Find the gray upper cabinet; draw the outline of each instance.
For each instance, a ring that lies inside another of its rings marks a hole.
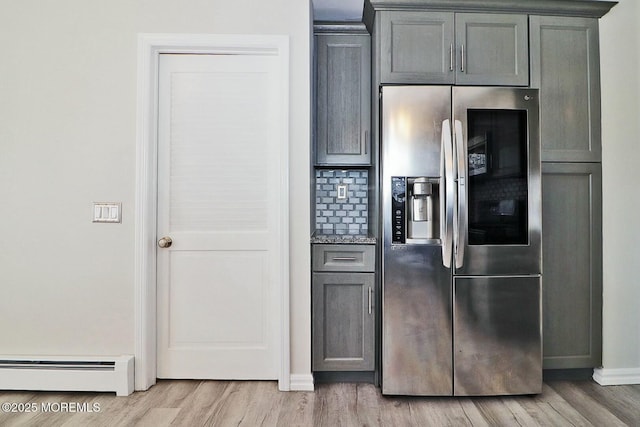
[[[316,165],[369,165],[371,160],[369,135],[370,131],[370,66],[370,36],[366,34],[323,34],[316,37]]]
[[[597,163],[542,163],[543,210],[543,335],[544,369],[593,368],[601,365],[602,343],[602,225],[601,202],[601,166]]]
[[[458,52],[456,66],[456,85],[484,85],[529,86],[528,33],[528,19],[526,15],[461,13],[456,15],[456,43],[458,47]]]
[[[380,15],[380,83],[405,83],[438,84],[527,86],[529,82],[528,43],[528,20],[526,15],[409,11],[382,11]]]
[[[455,83],[454,63],[454,13],[393,12],[380,12],[381,28],[381,83],[420,83],[451,84]]]
[[[596,162],[601,160],[601,142],[599,68],[598,19],[588,18],[540,16],[531,16],[530,24],[531,86],[540,89],[540,105],[544,106],[540,112],[540,124],[542,151],[542,161],[577,162]]]

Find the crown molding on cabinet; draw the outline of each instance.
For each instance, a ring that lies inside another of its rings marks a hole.
[[[584,0],[485,0],[481,1],[475,0],[365,0],[364,6],[363,19],[368,29],[372,29],[375,12],[389,10],[425,10],[461,12],[510,13],[563,16],[569,16],[599,18],[605,15],[612,7],[616,5],[618,1]]]
[[[361,22],[350,22],[346,21],[342,22],[326,21],[314,21],[314,34],[350,34],[355,35],[360,34],[365,35],[369,34],[365,25]]]

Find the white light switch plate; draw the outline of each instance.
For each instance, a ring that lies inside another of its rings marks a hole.
[[[337,186],[337,199],[340,200],[346,200],[347,198],[347,192],[348,188],[347,184],[340,184],[338,185]]]
[[[121,223],[121,203],[116,203],[94,202],[93,205],[93,223]]]

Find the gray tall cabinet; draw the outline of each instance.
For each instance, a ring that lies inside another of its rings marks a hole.
[[[531,86],[540,89],[541,106],[540,117],[542,154],[543,218],[543,308],[544,368],[551,369],[575,368],[593,368],[601,365],[602,339],[602,206],[600,96],[599,73],[598,22],[595,18],[542,16],[530,16]]]
[[[312,367],[317,381],[323,378],[344,378],[345,373],[354,373],[361,378],[373,378],[375,363],[376,294],[375,289],[375,246],[367,236],[339,235],[322,235],[312,239]],[[314,24],[315,42],[315,106],[314,165],[317,171],[356,169],[365,174],[371,163],[371,91],[370,36],[362,23],[325,23]],[[364,197],[351,189],[350,184],[356,184],[352,178],[341,180],[335,177],[316,181],[329,201],[319,197],[313,207],[324,206],[318,216],[330,214],[330,220],[343,218],[366,221],[356,210],[365,208]],[[338,193],[340,186],[344,188],[342,198]]]

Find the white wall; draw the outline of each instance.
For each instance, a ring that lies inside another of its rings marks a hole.
[[[636,369],[640,371],[640,156],[640,26],[640,4],[635,0],[622,0],[600,21],[602,104],[603,145],[603,202],[604,266],[604,334],[603,364],[605,369]]]
[[[24,0],[17,2],[3,2],[0,25],[3,54],[0,63],[0,293],[0,354],[57,354],[98,355],[134,353],[134,223],[137,33],[204,33],[283,34],[290,35],[290,109],[291,283],[292,373],[310,373],[309,149],[310,121],[310,6],[308,1],[192,0],[187,3],[173,0],[56,1]],[[90,217],[92,201],[119,201],[123,203],[123,224],[93,224]]]

